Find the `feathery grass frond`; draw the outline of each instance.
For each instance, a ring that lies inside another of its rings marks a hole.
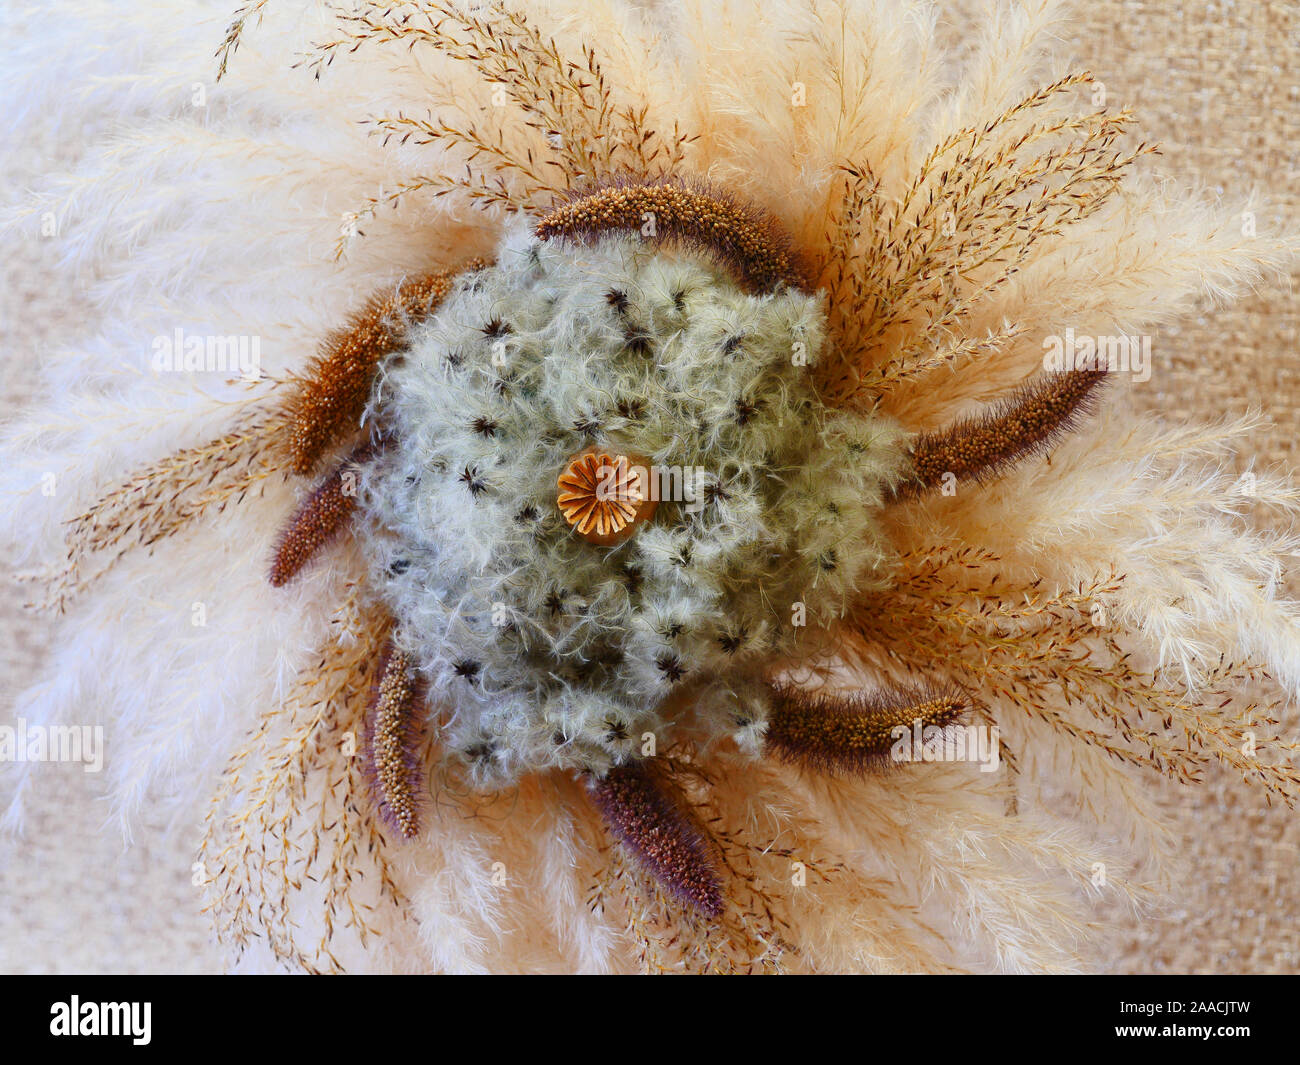
[[[1033,119],[1062,93],[1091,81],[1089,74],[1073,74],[1039,90],[990,121],[955,131],[934,147],[899,197],[890,200],[866,165],[843,166],[845,192],[820,271],[834,298],[833,322],[838,328],[840,359],[826,369],[828,389],[843,403],[879,396],[907,377],[908,365],[955,330],[992,294],[1017,272],[1040,242],[1091,216],[1109,201],[1132,164],[1155,149],[1148,146],[1122,147],[1133,117],[1126,111]],[[875,366],[892,358],[896,365],[870,373]]]
[[[861,604],[847,627],[849,654],[862,662],[885,660],[912,673],[941,672],[977,702],[1033,716],[1075,741],[1095,746],[1122,763],[1148,768],[1183,782],[1195,782],[1208,761],[1218,760],[1261,787],[1266,794],[1290,803],[1300,797],[1300,772],[1289,762],[1299,745],[1281,737],[1278,702],[1260,705],[1249,694],[1265,675],[1258,667],[1224,661],[1211,671],[1205,689],[1194,696],[1137,663],[1116,632],[1100,622],[1113,608],[1124,579],[1113,574],[1073,588],[1051,591],[1042,580],[1012,580],[1001,571],[999,557],[989,551],[936,545],[932,551],[905,554],[898,586]],[[932,648],[945,647],[945,662],[935,663]]]
[[[230,60],[238,49],[245,29],[250,20],[255,19],[260,22],[263,10],[270,0],[248,0],[235,13],[216,54],[219,62],[216,78],[218,82],[225,76]]]
[[[371,43],[424,48],[452,61],[470,64],[479,74],[487,92],[500,92],[514,107],[479,108],[479,113],[518,119],[524,135],[509,149],[502,128],[488,135],[472,122],[460,124],[446,118],[412,119],[400,114],[377,119],[376,128],[387,138],[396,135],[405,142],[454,145],[466,159],[464,177],[430,173],[403,181],[398,189],[373,200],[356,215],[359,221],[371,216],[378,207],[425,188],[443,196],[458,188],[481,207],[496,207],[510,211],[539,210],[574,186],[601,182],[620,174],[666,174],[679,165],[693,136],[682,131],[675,118],[670,129],[651,126],[648,105],[625,96],[605,73],[605,62],[595,45],[584,40],[564,44],[537,28],[526,12],[508,3],[493,0],[477,7],[437,2],[417,4],[369,4],[339,18],[338,34],[316,46],[306,64],[319,76],[339,56]]]
[[[268,478],[287,473],[288,462],[278,456],[272,442],[285,426],[283,417],[259,409],[243,417],[238,427],[221,437],[198,446],[182,449],[136,472],[108,490],[65,525],[66,564],[55,572],[42,576],[46,597],[42,605],[62,611],[66,603],[103,575],[133,549],[147,547],[181,531],[202,516],[238,505],[251,493],[257,492]]]
[[[198,859],[204,874],[207,904],[218,938],[240,954],[255,940],[264,940],[280,963],[309,972],[339,971],[342,966],[332,947],[337,934],[347,928],[364,944],[375,928],[379,905],[403,907],[405,901],[388,868],[380,827],[367,811],[364,758],[359,741],[363,733],[369,691],[391,623],[384,611],[368,605],[354,589],[338,610],[338,629],[322,648],[317,663],[301,675],[283,702],[266,710],[243,745],[233,755],[207,813]],[[297,898],[309,896],[323,915],[319,939],[303,943],[292,917]]]

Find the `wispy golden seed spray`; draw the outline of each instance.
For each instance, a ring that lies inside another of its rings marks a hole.
[[[887,756],[894,742],[893,729],[900,726],[911,729],[918,719],[923,727],[951,724],[967,707],[962,698],[954,693],[926,693],[917,691],[880,694],[857,693],[850,695],[778,687],[765,736],[766,750],[789,762],[796,762],[818,770],[859,771]]]
[[[940,484],[948,472],[958,480],[988,480],[1022,459],[1043,451],[1074,425],[1079,414],[1085,412],[1091,396],[1108,374],[1103,369],[1048,374],[1026,385],[1001,402],[991,414],[962,420],[938,432],[925,434],[918,439],[912,450],[914,476],[899,489],[899,495],[913,494]]]
[[[350,520],[356,506],[358,466],[366,461],[372,452],[369,444],[355,451],[312,491],[299,507],[282,532],[268,577],[272,586],[281,587],[290,581],[315,555],[320,549],[331,541]]]
[[[418,830],[420,775],[417,746],[418,730],[415,719],[418,685],[410,658],[402,651],[391,648],[382,667],[374,701],[367,725],[367,746],[377,799],[382,816],[405,839],[414,838]]]
[[[486,264],[476,259],[460,269],[441,271],[403,283],[395,293],[376,296],[346,326],[326,339],[317,358],[288,400],[289,444],[295,473],[310,474],[322,454],[335,442],[355,429],[367,402],[375,369],[382,358],[399,346],[409,321],[431,314],[450,291],[454,277],[463,270],[477,270]]]
[[[674,793],[673,785],[642,763],[636,763],[613,768],[602,778],[591,782],[592,799],[613,834],[628,850],[674,897],[708,917],[717,917],[723,910],[721,883],[710,841],[704,829],[687,805],[685,798]]]
[[[586,241],[613,231],[641,234],[647,240],[683,245],[712,254],[744,287],[756,292],[769,292],[783,284],[802,289],[808,285],[790,249],[788,238],[772,218],[763,212],[701,182],[686,183],[675,179],[659,179],[643,183],[617,183],[594,189],[552,210],[535,228],[538,238]]]

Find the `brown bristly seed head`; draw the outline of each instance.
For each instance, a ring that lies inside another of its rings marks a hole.
[[[326,545],[333,540],[350,520],[356,507],[355,477],[357,467],[369,459],[373,448],[368,444],[357,449],[325,478],[300,505],[281,534],[269,573],[270,583],[277,588],[285,585]]]
[[[782,687],[774,689],[774,704],[765,735],[766,750],[785,761],[798,763],[820,771],[858,772],[886,760],[894,741],[892,730],[899,726],[911,728],[918,719],[923,727],[951,725],[967,708],[967,703],[957,692],[929,692],[917,690],[876,694],[859,693],[847,694]]]
[[[632,763],[610,769],[603,778],[589,780],[590,794],[611,832],[648,872],[673,896],[708,918],[720,916],[724,905],[714,850],[706,832],[674,785],[644,763]]]
[[[965,419],[937,432],[921,435],[912,448],[914,476],[901,485],[897,495],[908,496],[939,485],[947,472],[953,474],[958,481],[971,479],[981,482],[993,478],[1021,460],[1042,452],[1064,433],[1074,427],[1107,374],[1107,370],[1095,369],[1047,374],[1023,386],[986,415]]]
[[[538,224],[535,231],[538,238],[587,241],[610,232],[641,233],[647,213],[653,213],[656,241],[685,246],[711,254],[748,290],[758,293],[770,292],[783,284],[805,290],[809,285],[790,248],[789,239],[773,219],[764,212],[700,181],[686,182],[675,179],[656,179],[642,182],[621,181],[586,191],[552,210]]]
[[[367,726],[367,745],[377,801],[384,819],[405,839],[412,839],[418,833],[420,772],[417,752],[418,730],[415,714],[418,703],[418,686],[411,662],[404,652],[391,647],[384,660]]]
[[[289,415],[288,446],[296,474],[310,474],[325,451],[338,440],[354,431],[367,403],[374,374],[380,360],[399,345],[410,322],[431,314],[448,294],[455,277],[462,272],[481,269],[486,262],[476,259],[459,268],[444,270],[405,282],[393,293],[376,296],[340,330],[326,338],[306,377],[301,379],[285,404]]]

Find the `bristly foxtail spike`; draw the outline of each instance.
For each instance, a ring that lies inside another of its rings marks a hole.
[[[356,508],[356,487],[357,467],[371,458],[372,446],[367,444],[357,449],[314,489],[300,505],[281,533],[269,574],[270,583],[275,587],[284,587],[325,546],[334,539],[350,520]]]
[[[886,760],[894,743],[894,729],[901,727],[912,729],[919,720],[921,727],[952,725],[968,707],[967,701],[957,692],[930,692],[918,690],[872,694],[862,693],[844,694],[787,687],[773,687],[774,702],[764,737],[766,751],[786,761],[821,771],[859,772]]]
[[[542,240],[556,239],[585,242],[610,232],[640,234],[644,239],[688,247],[711,255],[725,268],[733,273],[742,286],[756,293],[772,292],[782,284],[805,291],[809,286],[783,228],[768,213],[700,180],[655,178],[642,180],[620,179],[582,192],[551,210],[537,225],[534,233]],[[648,220],[652,220],[653,230],[647,234]]]
[[[373,701],[366,721],[366,753],[375,799],[382,817],[403,839],[410,840],[417,834],[419,825],[419,799],[422,776],[419,752],[420,730],[416,715],[420,704],[420,687],[411,661],[407,655],[390,644],[381,667]]]
[[[644,763],[631,763],[611,769],[602,778],[589,778],[589,793],[611,832],[632,855],[672,895],[707,918],[719,917],[724,907],[721,882],[710,839],[683,796],[674,794],[672,785]]]
[[[340,330],[326,337],[306,376],[298,380],[284,407],[288,416],[288,445],[294,472],[303,475],[310,473],[331,445],[355,431],[368,400],[374,374],[382,358],[400,346],[410,323],[433,313],[450,292],[455,277],[462,272],[480,269],[487,264],[478,258],[458,268],[440,271],[402,283],[394,292],[375,296]]]
[[[942,430],[920,436],[912,448],[913,475],[899,486],[895,496],[905,498],[942,484],[947,474],[961,480],[987,481],[1026,458],[1041,453],[1075,425],[1081,415],[1087,413],[1098,388],[1107,376],[1107,370],[1096,369],[1045,374],[1018,389],[988,414],[962,420]]]

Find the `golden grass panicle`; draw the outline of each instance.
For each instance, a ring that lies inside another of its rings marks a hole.
[[[954,338],[1027,263],[1039,248],[1110,203],[1136,161],[1156,151],[1154,145],[1125,143],[1134,119],[1130,112],[1099,110],[1075,115],[1062,110],[1071,93],[1093,82],[1091,74],[1079,71],[1034,92],[987,122],[960,128],[935,145],[898,196],[889,196],[867,162],[842,163],[840,203],[832,213],[829,240],[819,263],[818,282],[828,291],[832,327],[839,339],[838,356],[820,369],[829,394],[844,402],[879,401],[901,386],[945,364],[969,362],[991,350],[977,338]]]
[[[48,586],[43,606],[61,610],[77,594],[104,575],[131,550],[152,545],[184,530],[201,517],[237,504],[260,492],[268,478],[287,473],[288,461],[272,444],[285,428],[284,417],[257,408],[242,416],[238,425],[223,435],[200,445],[181,449],[136,471],[101,494],[91,504],[66,523],[64,533],[66,562],[56,570],[41,576]]]
[[[311,973],[343,971],[334,942],[346,932],[363,943],[376,933],[387,912],[405,917],[409,905],[388,864],[382,823],[367,814],[365,764],[355,740],[363,734],[369,689],[393,624],[385,612],[372,608],[355,588],[335,611],[335,626],[310,667],[300,672],[287,698],[266,709],[230,759],[210,804],[198,856],[206,903],[217,938],[239,955],[255,944],[265,945],[280,963]],[[304,933],[294,922],[292,900],[310,890],[315,911],[321,918],[314,933]]]

